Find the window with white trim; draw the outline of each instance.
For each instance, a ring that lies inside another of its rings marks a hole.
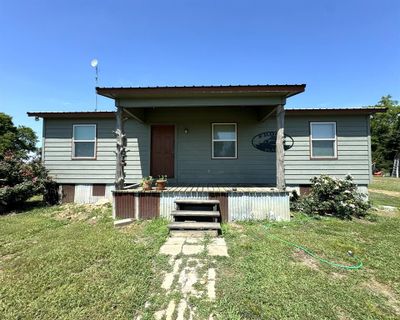
[[[212,159],[237,159],[237,123],[212,123]]]
[[[73,146],[72,157],[75,159],[96,159],[96,124],[78,124],[73,126]]]
[[[336,122],[310,122],[310,130],[311,152],[311,158],[337,158],[337,143],[336,126]]]

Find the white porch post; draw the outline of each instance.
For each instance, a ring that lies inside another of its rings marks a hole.
[[[284,127],[285,113],[284,106],[285,105],[281,104],[277,106],[276,113],[277,123],[276,146],[276,178],[277,188],[283,191],[285,188],[285,180],[284,157]]]
[[[116,128],[115,132],[116,136],[116,163],[115,186],[115,190],[123,190],[125,183],[125,175],[124,168],[126,164],[125,159],[126,161],[126,136],[124,130],[123,112],[123,108],[117,105],[116,120]]]

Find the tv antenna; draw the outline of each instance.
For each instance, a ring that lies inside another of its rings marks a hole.
[[[98,103],[98,99],[97,95],[96,88],[98,85],[98,60],[96,59],[92,59],[90,64],[91,64],[92,67],[95,68],[95,111],[97,111]]]

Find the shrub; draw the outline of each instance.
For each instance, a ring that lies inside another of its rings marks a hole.
[[[46,202],[50,204],[54,204],[58,201],[58,192],[57,195],[57,201],[55,201],[55,197],[54,190],[57,190],[56,183],[49,178],[46,170],[42,164],[39,158],[34,158],[28,161],[25,161],[21,158],[8,151],[0,162],[0,214],[4,213],[17,206],[22,204],[28,199],[37,194],[43,194]]]
[[[339,179],[325,175],[318,176],[311,179],[312,186],[310,194],[300,199],[298,204],[298,208],[305,213],[311,215],[330,215],[342,218],[360,217],[365,216],[370,205],[365,196],[357,191],[357,186],[354,182],[352,177],[348,175],[343,179]]]

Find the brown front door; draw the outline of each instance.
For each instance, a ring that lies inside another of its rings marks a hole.
[[[153,125],[151,128],[151,166],[150,171],[151,176],[156,177],[160,175],[167,175],[168,178],[174,178],[174,162],[175,128],[173,125]]]

